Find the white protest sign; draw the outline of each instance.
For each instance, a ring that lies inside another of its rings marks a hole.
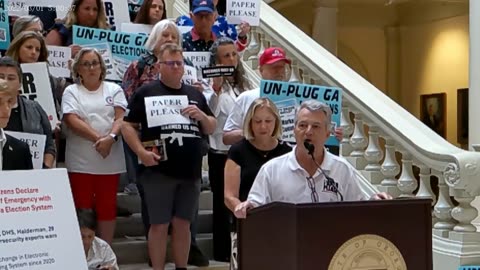
[[[0,225],[2,232],[0,239],[0,269],[39,270],[54,270],[75,269],[88,269],[73,201],[66,169],[49,169],[47,170],[10,171],[3,171],[0,175]]]
[[[182,115],[181,110],[185,108],[189,105],[188,97],[185,95],[170,95],[166,96],[161,96],[145,97],[145,105],[147,120],[148,128],[170,124],[190,124],[191,122],[189,117]]]
[[[211,53],[209,52],[200,52],[186,51],[188,52],[183,52],[183,56],[192,62],[194,66],[198,69],[202,69],[204,67],[208,67],[210,62],[210,57]]]
[[[248,22],[252,26],[260,26],[260,0],[227,0],[226,16],[228,23],[233,24],[239,24],[243,21]]]
[[[9,131],[5,131],[5,133],[28,144],[31,152],[32,157],[33,169],[42,169],[43,165],[44,153],[46,141],[46,135],[40,134],[35,134]]]
[[[149,35],[151,32],[153,27],[154,26],[145,24],[129,23],[122,23],[121,28],[121,32],[135,33],[138,34],[145,34]]]
[[[196,82],[198,81],[197,76],[197,71],[195,67],[184,65],[184,74],[182,78],[182,80],[185,84],[192,85]]]
[[[55,105],[50,82],[49,78],[49,74],[47,70],[47,66],[46,62],[38,62],[40,63],[21,64],[23,75],[21,94],[27,97],[28,99],[37,101],[46,112],[51,125],[53,130],[58,122],[57,115]]]
[[[105,11],[107,19],[107,23],[111,26],[113,26],[112,30],[118,30],[118,28],[120,28],[123,23],[129,23],[130,21],[129,10],[127,1],[109,0],[104,0]]]
[[[68,47],[48,45],[47,47],[49,55],[48,58],[48,63],[50,74],[56,77],[60,77],[69,78],[70,76],[70,70],[68,67],[68,61],[71,57],[71,49]]]
[[[282,140],[289,142],[295,142],[294,130],[295,126],[295,118],[297,103],[296,99],[289,99],[275,102],[278,109],[282,124],[283,129],[282,136]]]

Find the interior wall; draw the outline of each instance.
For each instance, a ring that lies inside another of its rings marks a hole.
[[[400,33],[401,37],[401,105],[413,114],[420,118],[420,94],[446,93],[446,139],[453,144],[459,145],[457,141],[457,89],[468,87],[469,36],[468,31],[468,15],[465,15],[418,25],[412,25],[401,27]]]
[[[386,88],[386,41],[384,32],[382,28],[370,27],[340,27],[337,29],[338,45],[339,43],[338,57],[341,59],[354,70],[365,78],[380,90],[385,92]],[[342,49],[343,46],[351,50],[358,58],[356,59],[352,59],[347,50]]]
[[[446,93],[446,139],[453,144],[459,145],[457,141],[457,89],[468,87],[468,14],[461,8],[457,11],[440,6],[433,5],[432,8],[420,7],[409,9],[401,9],[400,22],[400,53],[401,57],[399,65],[399,103],[415,116],[420,117],[420,94]],[[395,17],[395,13],[390,8],[384,12],[374,9],[367,12],[357,12],[353,9],[346,8],[339,12],[339,22],[337,30],[338,46],[338,57],[382,91],[386,93],[387,81],[387,44],[384,26],[395,23],[387,18]],[[301,5],[297,9],[289,8],[281,9],[280,12],[307,33],[311,34],[313,14],[311,5]],[[437,19],[447,16],[449,12],[453,14],[467,14],[467,15],[454,15],[446,19]],[[418,19],[418,13],[424,14],[427,22]],[[384,13],[390,15],[381,17]]]

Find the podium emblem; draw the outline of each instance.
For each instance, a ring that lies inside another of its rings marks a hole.
[[[354,237],[343,244],[337,251],[331,261],[328,270],[369,270],[373,269],[377,270],[406,270],[407,268],[402,254],[394,244],[388,240],[378,235],[366,234]]]

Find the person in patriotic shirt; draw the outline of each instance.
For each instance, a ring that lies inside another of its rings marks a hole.
[[[250,31],[250,25],[246,22],[242,22],[239,26],[239,32],[237,32],[236,25],[229,24],[225,16],[220,16],[216,10],[216,7],[218,3],[218,0],[190,0],[190,10],[192,10],[190,17],[185,15],[181,16],[176,19],[177,26],[194,26],[194,22],[193,17],[197,15],[198,12],[194,12],[200,7],[204,7],[203,11],[210,13],[216,17],[212,26],[211,25],[211,30],[216,37],[227,37],[235,41],[236,48],[240,52],[244,50],[248,44],[248,40],[247,36]]]

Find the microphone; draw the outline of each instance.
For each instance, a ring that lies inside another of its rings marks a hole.
[[[308,141],[310,140],[305,140],[304,143],[304,147],[308,150],[308,154],[312,156],[313,158],[314,149],[315,151],[315,146]]]
[[[318,170],[323,174],[326,179],[326,184],[333,187],[336,194],[340,196],[340,201],[343,201],[343,197],[342,193],[338,190],[338,184],[334,179],[327,175],[321,167],[317,162],[314,156],[315,147],[312,143],[311,144],[309,139],[304,140],[304,146],[307,150],[312,159],[316,165]]]

